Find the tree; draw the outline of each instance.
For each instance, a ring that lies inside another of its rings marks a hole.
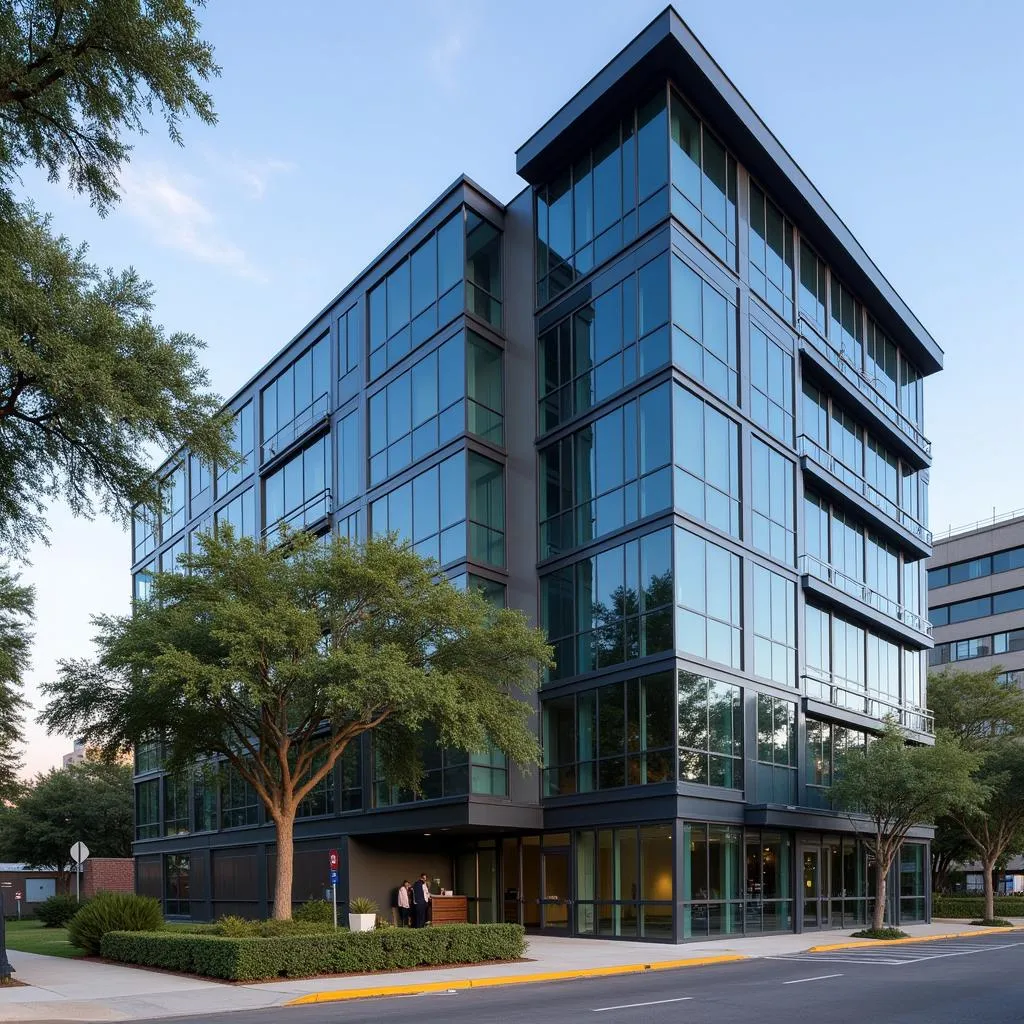
[[[71,847],[79,839],[87,844],[93,857],[130,857],[133,837],[133,798],[132,769],[130,765],[91,760],[37,775],[14,805],[0,814],[0,854],[7,860],[26,864],[35,869],[54,871],[58,876],[59,889],[70,893]]]
[[[533,709],[519,694],[536,686],[539,669],[550,663],[550,647],[519,611],[494,609],[476,592],[463,593],[436,577],[436,568],[390,538],[375,538],[358,547],[339,537],[324,545],[304,534],[286,534],[280,546],[234,537],[227,528],[202,540],[202,552],[180,559],[190,575],[156,574],[150,603],[137,605],[134,616],[97,618],[99,663],[62,662],[57,679],[44,688],[49,701],[42,717],[49,730],[75,734],[100,745],[108,756],[153,737],[163,738],[168,771],[184,771],[201,758],[220,757],[254,787],[275,827],[278,853],[273,916],[291,917],[293,823],[299,803],[331,770],[352,739],[369,731],[393,783],[418,789],[420,774],[415,736],[428,721],[445,747],[475,752],[491,742],[517,763],[538,761],[537,741],[527,722]]]
[[[899,725],[889,719],[882,734],[870,742],[864,755],[849,756],[843,760],[841,774],[830,790],[834,807],[848,812],[851,821],[875,861],[876,885],[872,930],[881,930],[884,922],[888,874],[904,840],[913,826],[932,822],[955,806],[972,806],[977,804],[980,794],[972,776],[978,767],[979,757],[942,736],[937,739],[934,746],[909,746]],[[861,823],[865,818],[871,824],[871,830],[864,829]]]
[[[161,481],[154,477],[148,453],[152,448],[173,451],[185,446],[210,463],[230,464],[232,459],[228,421],[215,415],[221,401],[207,389],[207,375],[196,360],[201,343],[189,334],[168,334],[152,320],[152,288],[133,271],[102,273],[87,261],[86,250],[50,233],[49,222],[26,207],[23,218],[0,221],[0,546],[11,548],[43,535],[46,500],[62,496],[75,514],[92,516],[95,504],[125,520],[137,503],[156,510],[161,505]]]
[[[216,123],[212,100],[202,84],[220,73],[210,45],[198,37],[199,24],[195,8],[203,6],[203,0],[0,0],[0,187],[8,189],[18,167],[29,161],[46,170],[52,182],[65,170],[70,186],[86,194],[102,214],[118,199],[117,174],[131,152],[124,135],[145,132],[147,115],[160,111],[172,139],[181,143],[180,121],[191,114],[207,125]]]
[[[20,585],[18,577],[0,567],[0,802],[13,799],[20,790],[19,772],[22,766],[19,747],[23,740],[22,726],[25,703],[22,694],[23,674],[28,667],[31,638],[28,627],[32,617],[34,602],[34,588]]]
[[[952,807],[950,816],[964,841],[982,865],[986,920],[994,920],[994,871],[1008,858],[1024,848],[1024,690],[1001,683],[998,678],[1001,670],[998,666],[983,672],[939,672],[929,676],[929,696],[935,713],[936,727],[954,736],[962,746],[981,756],[976,778],[984,793],[981,802]]]
[[[974,852],[974,847],[964,834],[962,829],[954,817],[948,814],[939,818],[936,822],[936,833],[931,845],[931,857],[932,889],[933,893],[947,893],[951,891],[951,876],[954,867],[971,859]]]

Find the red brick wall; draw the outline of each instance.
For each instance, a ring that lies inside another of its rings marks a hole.
[[[85,861],[82,880],[82,897],[91,897],[100,891],[121,892],[130,893],[134,891],[133,858],[90,858]]]

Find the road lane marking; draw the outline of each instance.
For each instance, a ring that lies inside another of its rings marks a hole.
[[[602,1012],[632,1008],[644,1007],[691,1000],[694,997],[680,997],[676,998],[666,999],[630,1004],[627,1004],[597,1008],[593,1008],[591,1012]]]
[[[840,973],[821,976],[792,980],[784,982],[783,984],[787,985],[831,979],[844,976]]]

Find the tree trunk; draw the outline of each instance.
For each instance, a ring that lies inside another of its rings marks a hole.
[[[873,909],[872,924],[872,929],[879,932],[884,926],[884,920],[886,908],[887,886],[887,880],[890,864],[887,863],[883,865],[881,861],[876,861],[876,882],[875,905]]]
[[[289,920],[292,916],[292,893],[294,849],[293,842],[294,809],[291,814],[284,813],[274,819],[276,830],[276,869],[273,916],[277,920]]]
[[[995,919],[994,906],[994,882],[995,860],[985,860],[983,866],[984,905],[985,903],[984,920],[989,921]]]

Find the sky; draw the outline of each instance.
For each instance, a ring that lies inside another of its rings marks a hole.
[[[212,388],[226,398],[234,392],[462,172],[505,202],[525,187],[515,173],[514,151],[664,7],[664,0],[380,0],[372,5],[322,0],[212,0],[201,18],[223,73],[211,86],[219,120],[215,127],[184,123],[184,149],[170,142],[158,122],[138,141],[121,180],[123,200],[102,220],[86,200],[27,171],[23,189],[70,239],[89,242],[92,259],[102,266],[134,266],[156,286],[156,318],[170,330],[188,330],[204,340]],[[1024,123],[1018,103],[1024,92],[1024,3],[992,0],[864,0],[852,5],[816,0],[679,0],[677,10],[831,204],[945,351],[945,371],[925,383],[925,428],[933,443],[931,526],[937,532],[1022,507],[1020,356],[1024,310],[1020,241],[1024,236]],[[91,615],[129,611],[130,536],[118,523],[76,520],[59,505],[50,512],[50,546],[32,548],[22,576],[37,592],[36,644],[26,695],[39,707],[38,684],[53,677],[57,659],[91,655]],[[26,775],[57,765],[72,743],[31,723],[28,729]]]

